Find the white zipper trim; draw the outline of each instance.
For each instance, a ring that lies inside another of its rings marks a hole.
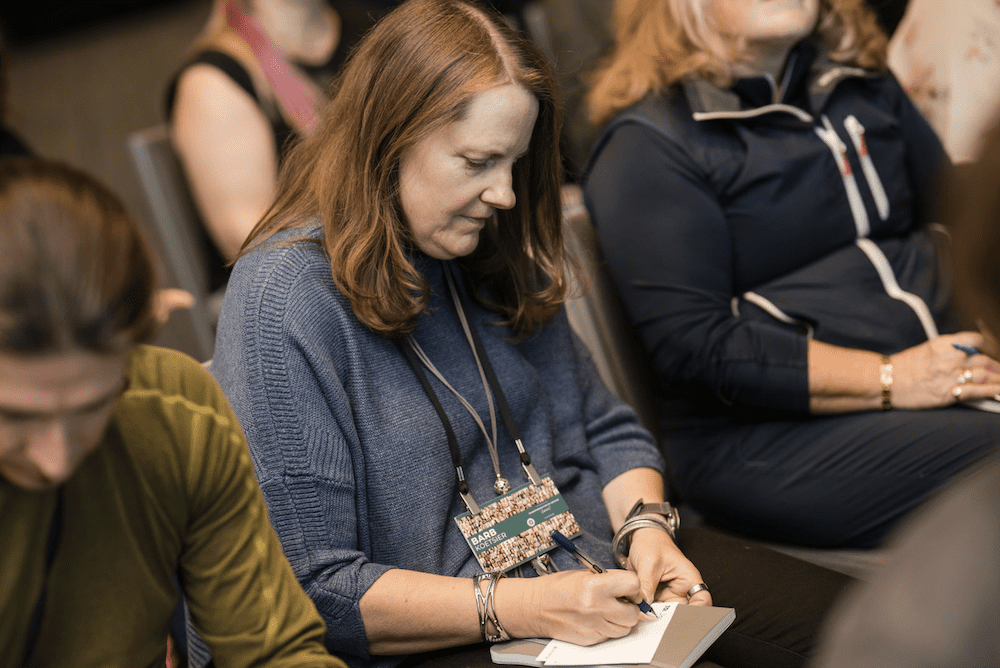
[[[917,295],[904,291],[899,285],[889,262],[885,255],[877,245],[868,238],[855,239],[855,244],[867,255],[878,273],[888,295],[909,305],[916,314],[922,325],[928,340],[938,337],[938,329],[931,313],[925,302]]]
[[[846,147],[840,139],[827,116],[823,115],[824,128],[814,127],[816,133],[829,147],[840,170],[854,220],[858,237],[866,237],[870,231],[870,224],[863,201],[846,154]]]
[[[851,67],[835,67],[822,74],[816,81],[817,85],[821,87],[828,87],[836,78],[845,78],[851,76],[857,76],[862,77],[868,74],[864,69]]]
[[[693,117],[695,121],[730,119],[743,119],[759,117],[768,113],[777,112],[789,113],[795,116],[803,122],[811,123],[815,120],[812,115],[792,105],[784,104],[771,104],[749,110],[737,111],[694,112]]]
[[[868,150],[867,144],[864,137],[864,128],[854,115],[850,115],[844,120],[844,125],[853,143],[860,160],[861,165],[876,205],[881,220],[886,220],[889,215],[890,204],[882,183]]]
[[[772,302],[759,294],[752,291],[743,292],[743,298],[747,301],[754,304],[762,309],[776,319],[787,324],[805,327],[807,339],[813,339],[813,329],[812,325],[805,321],[793,318],[787,314]]]

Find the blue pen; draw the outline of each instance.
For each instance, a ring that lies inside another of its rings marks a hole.
[[[604,569],[595,561],[581,549],[576,546],[573,542],[557,530],[551,532],[551,537],[555,543],[573,555],[586,567],[591,569],[597,573],[603,573]]]
[[[584,567],[589,568],[597,573],[603,573],[604,569],[585,552],[574,544],[570,539],[557,530],[553,530],[551,534],[552,540],[558,545],[577,558]],[[644,600],[640,600],[638,607],[643,613],[658,617],[650,604]]]
[[[981,351],[977,348],[973,346],[970,346],[959,343],[953,343],[954,348],[965,353],[969,356],[980,354]]]

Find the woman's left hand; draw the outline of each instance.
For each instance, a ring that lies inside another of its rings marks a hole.
[[[687,593],[692,586],[703,582],[700,572],[684,555],[666,532],[653,528],[643,528],[632,533],[627,565],[629,570],[633,570],[639,578],[643,599],[649,602],[653,601],[676,602],[707,606],[712,604],[711,594],[706,590],[699,591],[688,600]]]

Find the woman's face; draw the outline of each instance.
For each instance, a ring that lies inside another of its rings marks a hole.
[[[40,491],[52,488],[66,481],[100,442],[106,430],[125,381],[126,354],[102,356],[86,352],[74,352],[49,357],[23,358],[0,353],[0,476],[21,489]]]
[[[757,48],[766,48],[770,46],[781,48],[787,48],[810,34],[816,25],[819,8],[819,0],[712,0],[712,8],[721,34],[732,37],[745,39],[748,45]]]
[[[511,209],[515,204],[512,179],[513,164],[527,152],[539,107],[538,101],[528,90],[517,84],[506,84],[476,94],[472,99],[464,117],[435,131],[404,153],[400,162],[400,200],[406,223],[418,248],[428,255],[438,259],[451,259],[467,255],[477,248],[480,232],[497,209]]]

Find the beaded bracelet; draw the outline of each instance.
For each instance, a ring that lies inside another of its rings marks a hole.
[[[882,411],[891,410],[892,404],[893,365],[889,356],[883,354],[881,357],[880,374],[880,379],[882,387],[881,394],[881,407]]]

